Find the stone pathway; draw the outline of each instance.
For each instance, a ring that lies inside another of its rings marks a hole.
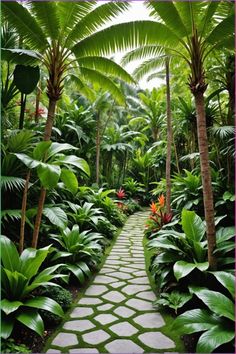
[[[150,286],[145,269],[145,262],[142,243],[145,220],[148,216],[148,212],[138,212],[129,217],[110,254],[107,258],[104,266],[71,313],[69,318],[64,324],[61,330],[51,342],[47,353],[126,353],[157,353],[175,349],[175,343],[169,338],[161,333],[161,328],[165,323],[161,315],[153,308],[152,303],[156,298]]]

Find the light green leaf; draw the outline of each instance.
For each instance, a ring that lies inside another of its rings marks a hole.
[[[23,153],[14,153],[15,156],[20,160],[30,169],[32,169],[37,167],[42,163],[39,161],[35,161],[37,160],[33,159],[27,155]]]
[[[211,314],[206,310],[199,309],[195,309],[186,312],[178,316],[174,321],[172,327],[172,331],[176,331],[180,334],[189,334],[197,332],[199,332],[210,329],[214,326],[220,323],[220,319],[216,317]]]
[[[204,223],[201,219],[194,211],[190,211],[183,208],[181,221],[183,230],[188,238],[194,241],[201,241],[204,236],[206,230],[205,227]]]
[[[37,167],[37,173],[41,183],[43,187],[47,189],[51,189],[56,187],[59,180],[61,171],[60,167],[55,165],[43,163],[39,163],[41,164]]]
[[[63,311],[60,305],[54,300],[47,297],[39,296],[41,297],[35,297],[32,299],[28,300],[23,304],[28,307],[32,307],[38,309],[42,309],[48,311],[57,315],[61,317],[65,316],[64,315]]]
[[[212,276],[213,274],[217,280],[229,291],[233,298],[234,300],[235,296],[235,279],[234,275],[224,271],[214,271],[216,272],[211,272]]]
[[[76,175],[71,171],[67,169],[63,168],[62,167],[60,178],[71,193],[76,194],[78,190],[78,181]]]
[[[198,341],[196,351],[198,353],[211,353],[217,349],[220,345],[227,343],[233,340],[235,336],[235,332],[233,326],[230,328],[222,324],[213,327],[201,335]]]
[[[53,143],[50,141],[42,141],[37,144],[33,151],[33,158],[37,160],[42,161],[44,159],[45,155],[45,154],[51,145]]]
[[[45,207],[43,210],[43,215],[44,215],[49,219],[52,224],[59,227],[60,228],[64,229],[68,221],[67,216],[63,209],[62,209],[59,207],[49,206],[51,207]]]
[[[19,322],[23,323],[24,325],[37,333],[42,337],[43,335],[44,329],[44,325],[43,321],[41,317],[37,312],[38,311],[25,310],[24,313],[20,313],[16,318]]]
[[[23,305],[23,303],[19,301],[11,301],[7,299],[3,299],[2,301],[1,299],[1,310],[7,315],[15,311],[22,305]]]
[[[88,164],[85,160],[74,155],[68,155],[70,156],[65,156],[60,158],[58,162],[59,164],[72,165],[78,168],[84,172],[89,176],[90,176],[90,169]]]
[[[55,155],[61,152],[62,151],[73,150],[77,150],[79,149],[70,144],[66,143],[61,143],[53,142],[48,150],[48,156],[47,154],[48,159],[49,159]]]
[[[200,263],[191,263],[183,261],[178,261],[174,264],[173,271],[174,269],[174,274],[177,280],[178,280],[186,276],[196,268],[200,270],[200,271],[204,271],[208,269],[209,265],[209,263],[208,262]]]
[[[0,239],[1,249],[1,258],[3,266],[7,269],[11,271],[13,271],[17,269],[19,265],[19,255],[17,250],[14,244],[10,239],[5,236],[1,235]]]

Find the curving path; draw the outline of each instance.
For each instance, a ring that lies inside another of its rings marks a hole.
[[[175,343],[169,338],[161,333],[161,329],[165,324],[163,317],[152,307],[152,301],[156,298],[151,288],[145,269],[145,262],[142,243],[144,225],[149,212],[138,212],[129,217],[110,254],[107,258],[104,266],[85,293],[73,309],[63,326],[48,346],[47,353],[152,353],[174,351]]]

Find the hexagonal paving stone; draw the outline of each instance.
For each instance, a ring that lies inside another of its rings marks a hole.
[[[113,307],[115,306],[112,304],[105,304],[103,305],[102,305],[96,308],[100,311],[105,311],[109,310]]]
[[[140,270],[144,270],[145,268],[145,263],[139,264],[141,263],[130,263],[128,266],[128,267]]]
[[[115,303],[118,303],[124,300],[125,298],[126,297],[119,292],[117,291],[111,291],[103,296],[102,297],[107,300]]]
[[[72,354],[78,354],[76,353],[80,354],[78,353],[84,354],[95,353],[99,353],[97,349],[93,348],[80,348],[76,349],[73,349],[69,350],[69,353]]]
[[[125,280],[133,278],[132,275],[126,273],[120,272],[114,272],[113,271],[112,276],[122,280]]]
[[[109,328],[110,330],[119,336],[130,337],[134,334],[138,332],[138,329],[136,328],[128,322],[120,322],[120,323],[113,325]]]
[[[112,278],[108,276],[103,275],[100,275],[96,276],[94,280],[94,284],[97,283],[106,284],[110,284],[108,283],[113,282],[117,279],[116,278]]]
[[[63,327],[64,329],[76,331],[83,332],[87,330],[95,327],[95,326],[91,321],[87,320],[72,320],[74,321],[69,321],[65,323]]]
[[[150,288],[150,286],[146,285],[128,285],[121,289],[122,292],[128,295],[132,295],[142,291],[149,290]]]
[[[153,307],[151,303],[147,301],[136,299],[131,299],[127,301],[126,304],[127,305],[137,310],[144,311],[149,311],[153,310]]]
[[[106,293],[104,292],[108,291],[108,288],[106,286],[102,285],[92,285],[86,290],[85,295],[94,296],[100,295]]]
[[[108,284],[114,288],[117,288],[122,286],[126,284],[125,282],[121,281],[122,282],[119,281],[114,283]]]
[[[103,325],[116,321],[118,319],[117,317],[110,314],[101,314],[97,316],[94,319]]]
[[[94,312],[93,309],[85,307],[76,307],[72,312],[70,315],[70,317],[74,318],[78,318],[85,317],[90,315]]]
[[[102,300],[97,298],[83,297],[85,298],[80,299],[79,304],[90,305],[94,305],[101,304],[102,302]]]
[[[149,281],[147,277],[140,277],[136,278],[129,280],[130,283],[135,284],[149,284]]]
[[[116,269],[108,268],[109,267],[105,267],[101,269],[99,273],[99,274],[104,275],[102,274],[107,274],[108,272],[108,274],[113,272],[117,270]]]
[[[147,300],[154,301],[156,300],[156,295],[151,291],[145,291],[138,293],[136,296],[136,297]]]
[[[134,270],[133,275],[138,277],[141,276],[147,276],[147,274],[145,270],[140,270],[142,271],[135,271]]]
[[[138,337],[142,343],[143,343],[153,349],[176,348],[175,347],[175,343],[170,339],[161,333],[159,332],[147,332],[143,334],[142,334]]]
[[[130,317],[131,316],[136,312],[124,306],[120,306],[114,310],[114,314],[115,313],[121,317],[126,318]]]
[[[139,353],[143,353],[144,351],[143,349],[132,341],[130,340],[121,339],[117,339],[105,345],[105,347],[108,351],[110,353],[118,353],[120,354],[131,353],[129,354],[134,353],[138,354]]]
[[[108,334],[103,330],[98,330],[96,331],[90,332],[82,336],[84,341],[87,343],[95,345],[101,343],[105,341],[109,338],[110,338],[110,335]]]
[[[134,271],[135,270],[127,267],[120,267],[119,271],[127,273],[133,273]]]
[[[78,344],[78,340],[76,335],[74,334],[69,333],[65,333],[61,332],[56,336],[52,342],[52,345],[55,345],[61,347],[65,347]]]
[[[61,351],[54,349],[50,349],[45,353],[48,354],[54,354],[61,353]]]
[[[134,322],[138,324],[144,328],[159,328],[165,325],[165,323],[162,317],[159,313],[155,312],[156,313],[148,313],[140,315],[133,319]]]

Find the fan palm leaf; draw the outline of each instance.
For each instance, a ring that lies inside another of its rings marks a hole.
[[[122,57],[121,61],[122,65],[125,65],[131,62],[132,61],[137,60],[144,59],[148,57],[156,57],[161,55],[162,53],[163,55],[163,47],[158,46],[154,45],[148,45],[146,46],[142,46],[127,53]]]
[[[137,81],[138,80],[139,80],[151,71],[157,70],[163,68],[165,61],[166,56],[164,55],[162,56],[150,59],[145,61],[141,64],[134,70],[133,74]]]
[[[42,29],[46,36],[54,40],[58,38],[60,27],[59,17],[58,15],[57,6],[55,2],[51,1],[45,1],[44,0],[43,5],[39,2],[35,1],[31,1],[30,4],[30,8],[32,12],[37,19],[37,21]]]

